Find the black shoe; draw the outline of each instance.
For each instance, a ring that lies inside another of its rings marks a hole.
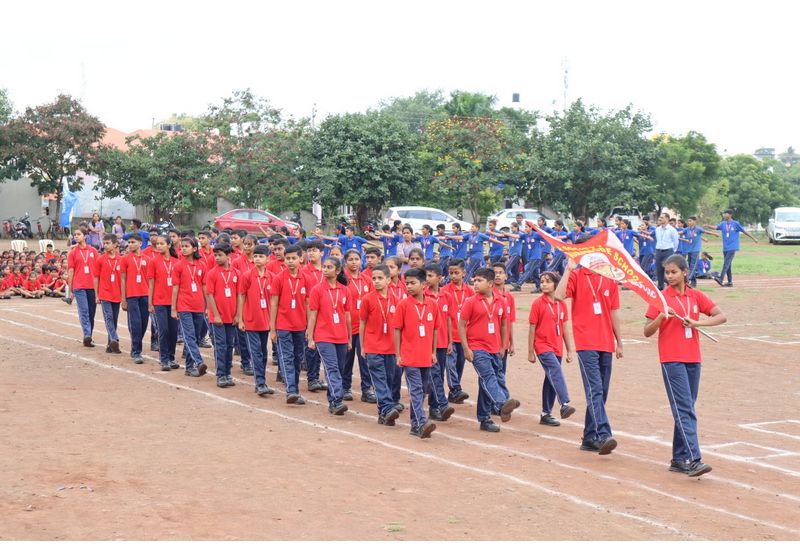
[[[201,376],[205,375],[207,371],[207,366],[205,363],[201,363],[197,365],[196,364],[196,369],[197,369]]]
[[[417,427],[412,427],[410,431],[410,435],[418,437],[422,439],[429,438],[431,437],[431,433],[436,430],[436,424],[429,420],[421,426]]]
[[[488,420],[481,421],[480,426],[480,430],[489,432],[494,433],[500,432],[500,427],[490,419]]]
[[[720,286],[724,286],[722,282],[722,281],[721,277],[712,277],[713,280]]]
[[[228,387],[236,386],[232,376],[230,375],[228,375],[224,378],[226,378],[226,383]]]
[[[133,358],[133,362],[136,364],[143,364],[144,362],[144,360],[141,355],[134,355]]]
[[[455,408],[449,405],[439,411],[439,416],[440,416],[439,420],[443,421],[447,421],[454,413],[455,412]]]
[[[242,373],[247,376],[253,376],[254,374],[252,367],[242,367]]]
[[[399,416],[399,412],[395,409],[391,409],[386,415],[379,415],[378,419],[378,423],[382,425],[391,426],[395,426],[396,420]]]
[[[164,372],[168,372],[172,370],[170,367],[169,363],[161,363],[160,368],[160,370]]]
[[[560,422],[554,417],[550,414],[545,414],[540,416],[540,424],[555,427],[560,426]]]
[[[291,393],[287,395],[286,399],[286,403],[289,404],[293,404],[297,402],[300,397],[300,395],[296,393]]]
[[[275,390],[269,387],[265,384],[260,384],[255,387],[255,393],[256,393],[260,396],[267,395],[271,395],[275,393]]]
[[[560,415],[562,419],[564,419],[568,418],[577,411],[576,410],[575,408],[567,404],[561,406],[560,411]]]
[[[583,440],[579,449],[583,451],[594,452],[599,452],[600,446],[598,442],[594,440]]]
[[[458,404],[462,404],[465,400],[469,398],[469,394],[462,390],[457,390],[456,392],[452,392],[448,397],[448,401],[452,403]]]
[[[185,375],[187,376],[194,377],[198,377],[202,376],[196,367],[190,367],[185,369]]]
[[[201,340],[198,345],[201,348],[212,348],[212,345],[207,337]]]
[[[353,395],[351,390],[346,390],[343,395],[343,401],[353,401]]]
[[[105,349],[105,353],[109,354],[113,353],[111,347],[107,345]]]
[[[670,471],[679,473],[688,474],[690,469],[690,463],[687,461],[679,461],[674,459],[670,461],[669,470]]]
[[[698,477],[712,471],[712,467],[706,464],[699,460],[697,460],[689,465],[687,473],[688,477]]]
[[[338,404],[340,405],[334,406],[333,404],[329,405],[329,412],[334,415],[340,416],[344,414],[348,410],[348,406],[343,403]]]
[[[520,402],[517,400],[512,398],[508,398],[503,404],[500,410],[500,416],[502,422],[507,422],[511,419],[511,414],[514,410],[520,406]]]
[[[219,376],[217,377],[217,381],[216,383],[218,387],[223,388],[227,387],[228,386],[227,382],[227,378],[224,376]]]
[[[733,283],[731,282],[729,282],[721,285],[724,287],[733,287]]]
[[[83,346],[88,347],[93,347],[95,346],[92,341],[92,337],[90,336],[88,337],[84,337],[83,340]]]
[[[280,383],[284,383],[284,380],[282,375],[280,371],[278,371],[276,377],[276,382]]]
[[[397,412],[399,413],[403,412],[405,410],[405,406],[401,403],[396,403],[394,406],[395,410],[399,411]]]
[[[156,352],[160,351],[160,348],[158,343],[151,343],[150,350],[151,351]]]
[[[431,420],[437,421],[441,421],[442,419],[441,412],[437,409],[433,409],[435,410],[429,410],[429,415],[428,415]]]
[[[296,405],[305,405],[306,403],[305,399],[300,395],[298,394],[297,400],[295,402]]]
[[[375,393],[370,390],[369,390],[362,392],[361,399],[362,403],[363,402],[374,404],[378,402],[377,401]]]
[[[617,446],[617,442],[612,436],[606,439],[599,442],[598,447],[598,453],[601,455],[607,455],[611,453]]]
[[[121,354],[120,346],[118,341],[113,341],[109,343],[110,350],[111,348],[111,353],[117,354]]]
[[[310,392],[325,391],[328,389],[327,385],[317,378],[316,380],[312,380],[308,382],[308,389]]]
[[[174,361],[170,361],[169,365],[171,369],[178,369],[180,368],[180,364],[178,362]]]
[[[60,299],[69,305],[71,305],[73,301],[72,298],[68,297],[63,297]]]

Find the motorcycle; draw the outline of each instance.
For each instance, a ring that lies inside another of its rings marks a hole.
[[[170,212],[167,220],[160,218],[158,223],[152,224],[151,227],[155,227],[161,235],[166,235],[169,231],[177,229],[175,225],[172,220],[173,216],[173,212]]]
[[[31,229],[30,217],[27,212],[22,218],[20,218],[14,226],[13,233],[14,239],[20,239],[31,238],[33,237],[33,233]]]

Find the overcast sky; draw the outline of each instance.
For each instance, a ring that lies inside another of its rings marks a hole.
[[[143,128],[174,113],[201,114],[209,104],[247,86],[291,115],[309,116],[315,103],[319,120],[329,113],[363,111],[388,97],[411,95],[418,89],[467,90],[496,94],[502,105],[511,103],[511,93],[520,92],[524,108],[546,112],[563,107],[565,65],[568,69],[567,101],[579,98],[608,110],[631,104],[651,114],[655,130],[681,135],[692,129],[704,133],[724,154],[752,153],[757,147],[800,148],[800,110],[798,106],[798,20],[800,3],[767,1],[736,2],[686,1],[655,2],[501,1],[307,1],[263,2],[228,0],[213,3],[169,1],[100,2],[24,0],[0,6],[0,88],[7,88],[17,110],[51,100],[61,91],[83,98],[86,107],[107,125],[125,131]]]

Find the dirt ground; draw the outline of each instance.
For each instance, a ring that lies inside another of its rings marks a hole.
[[[237,387],[217,389],[213,376],[187,378],[181,371],[159,372],[156,354],[147,352],[145,365],[134,365],[127,354],[111,357],[102,347],[82,348],[75,307],[50,299],[31,301],[16,299],[0,302],[0,539],[354,539],[387,540],[448,539],[798,539],[800,533],[800,332],[795,317],[800,309],[800,278],[769,279],[737,278],[735,289],[721,289],[707,280],[700,284],[728,315],[728,324],[711,330],[721,342],[703,341],[704,368],[698,405],[701,447],[714,472],[696,480],[668,471],[673,425],[657,359],[656,342],[642,338],[644,303],[631,292],[622,292],[626,357],[615,361],[608,411],[620,447],[608,457],[578,451],[585,402],[577,366],[564,367],[577,414],[557,428],[538,425],[543,370],[524,359],[530,292],[517,293],[519,320],[514,327],[518,353],[509,363],[508,387],[523,405],[497,435],[479,431],[475,417],[476,375],[467,363],[464,388],[473,396],[426,441],[409,436],[407,411],[395,428],[377,425],[375,406],[355,400],[345,417],[330,417],[324,395],[304,392],[308,405],[286,405],[283,393],[258,399],[251,381],[235,368]],[[130,348],[124,314],[120,320],[123,352]],[[98,314],[95,341],[104,343],[106,336]],[[270,362],[270,384],[276,373]]]

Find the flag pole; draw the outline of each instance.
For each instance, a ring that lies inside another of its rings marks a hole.
[[[713,336],[709,333],[698,327],[694,327],[696,330],[714,342],[719,343],[719,340]],[[676,314],[674,316],[682,322],[686,321],[684,320],[686,319]]]

